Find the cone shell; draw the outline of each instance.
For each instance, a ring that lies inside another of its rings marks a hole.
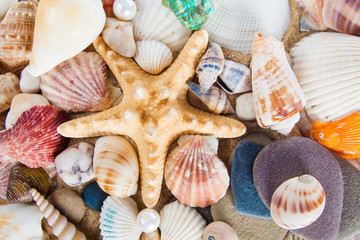
[[[104,239],[125,240],[138,240],[142,232],[140,227],[136,221],[138,211],[136,203],[133,199],[129,197],[125,198],[121,198],[110,196],[104,201],[101,211],[100,216],[100,224],[101,234]]]
[[[137,192],[139,173],[139,167],[137,154],[131,144],[125,139],[119,136],[106,136],[98,139],[95,145],[93,162],[93,166],[95,174],[95,178],[100,187],[107,193],[113,196],[122,197],[129,197]]]
[[[175,202],[165,205],[160,214],[161,221],[160,225],[161,235],[161,240],[173,240],[177,239],[196,240],[202,240],[202,236],[204,232],[206,224],[205,220],[202,217],[196,210],[180,203],[181,202],[175,201]]]
[[[224,164],[218,157],[212,147],[210,142],[218,140],[214,137],[211,137],[196,135],[195,136],[187,137],[187,141],[179,141],[183,143],[171,152],[166,162],[165,169],[165,180],[166,184],[174,196],[181,202],[192,207],[206,207],[219,201],[224,196],[229,185],[229,177],[226,166]]]
[[[16,163],[17,162],[12,162],[14,163],[9,164],[5,167],[0,169],[0,198],[5,200],[6,198],[7,189],[9,176],[11,170],[14,166]]]
[[[23,113],[13,127],[5,131],[0,132],[0,162],[3,166],[8,164],[13,161],[18,161],[31,168],[35,168],[52,164],[54,161],[55,156],[65,148],[67,144],[67,140],[57,132],[57,127],[68,119],[66,113],[59,109],[53,106],[48,105],[46,106],[35,106]]]
[[[173,58],[172,53],[168,47],[164,44],[160,42],[156,41],[148,41],[138,41],[136,51],[134,58],[138,65],[145,71],[151,74],[158,74],[165,68],[171,64]]]
[[[229,225],[223,222],[218,221],[214,221],[216,222],[213,222],[206,227],[203,238],[205,240],[239,240],[237,234],[233,228]]]
[[[217,81],[218,85],[227,93],[232,94],[236,94],[245,92],[253,90],[252,89],[251,76],[251,72],[249,68],[246,66],[242,64],[229,60],[225,60],[224,63],[224,68],[222,72],[219,76],[220,77]]]
[[[325,192],[319,181],[310,175],[302,175],[302,176],[289,179],[280,185],[273,194],[270,206],[270,210],[272,218],[280,227],[287,229],[296,229],[303,228],[311,224],[319,218],[325,207]]]
[[[11,73],[8,73],[0,75],[0,112],[3,112],[10,108],[10,105],[12,100],[14,96],[20,93],[19,82],[19,78],[15,75]]]

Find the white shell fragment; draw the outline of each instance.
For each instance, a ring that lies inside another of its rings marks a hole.
[[[256,118],[256,116],[254,108],[253,93],[251,92],[247,93],[245,93],[239,96],[236,100],[236,113],[240,120],[251,121],[255,120]]]
[[[141,228],[142,232],[148,233],[152,233],[153,232],[159,227],[160,223],[160,216],[158,212],[156,210],[148,208],[146,208],[139,212],[139,213],[137,217],[137,223]]]
[[[251,73],[250,69],[246,66],[242,64],[229,60],[225,60],[224,64],[224,68],[221,74],[219,75],[220,79],[217,80],[218,85],[226,92],[230,94],[236,94],[251,91],[252,87],[251,80]]]
[[[131,20],[135,15],[137,11],[136,5],[134,0],[115,0],[113,6],[113,11],[116,17],[121,20],[126,21]]]
[[[27,67],[25,67],[21,73],[20,81],[19,84],[21,92],[26,93],[38,93],[40,90],[40,77],[33,77],[28,71]]]
[[[8,73],[0,75],[0,112],[3,112],[9,109],[12,100],[14,96],[20,93],[19,82],[19,80],[17,76],[11,73]]]

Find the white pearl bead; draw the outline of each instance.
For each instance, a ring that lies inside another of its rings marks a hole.
[[[147,208],[139,212],[138,216],[137,217],[137,223],[140,227],[142,231],[142,232],[149,233],[154,232],[159,226],[160,222],[160,218],[159,214],[156,210]]]
[[[118,19],[123,20],[125,21],[130,20],[135,16],[137,9],[134,0],[115,0],[114,4],[113,5],[113,11],[115,15]]]

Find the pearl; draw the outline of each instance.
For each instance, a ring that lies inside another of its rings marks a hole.
[[[137,217],[137,223],[140,227],[143,232],[148,233],[154,232],[159,226],[160,222],[160,218],[159,214],[156,210],[147,208],[139,212],[138,216]]]
[[[113,11],[116,17],[121,20],[126,20],[124,21],[130,20],[135,16],[137,9],[134,0],[115,0],[115,1],[113,5]]]

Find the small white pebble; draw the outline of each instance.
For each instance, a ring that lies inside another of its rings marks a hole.
[[[27,70],[28,67],[25,67],[21,73],[20,81],[19,86],[20,84],[20,90],[24,93],[38,93],[40,90],[40,77],[33,77]]]
[[[251,121],[256,119],[256,117],[254,109],[253,96],[252,92],[251,92],[240,95],[236,100],[236,113],[240,120]]]

